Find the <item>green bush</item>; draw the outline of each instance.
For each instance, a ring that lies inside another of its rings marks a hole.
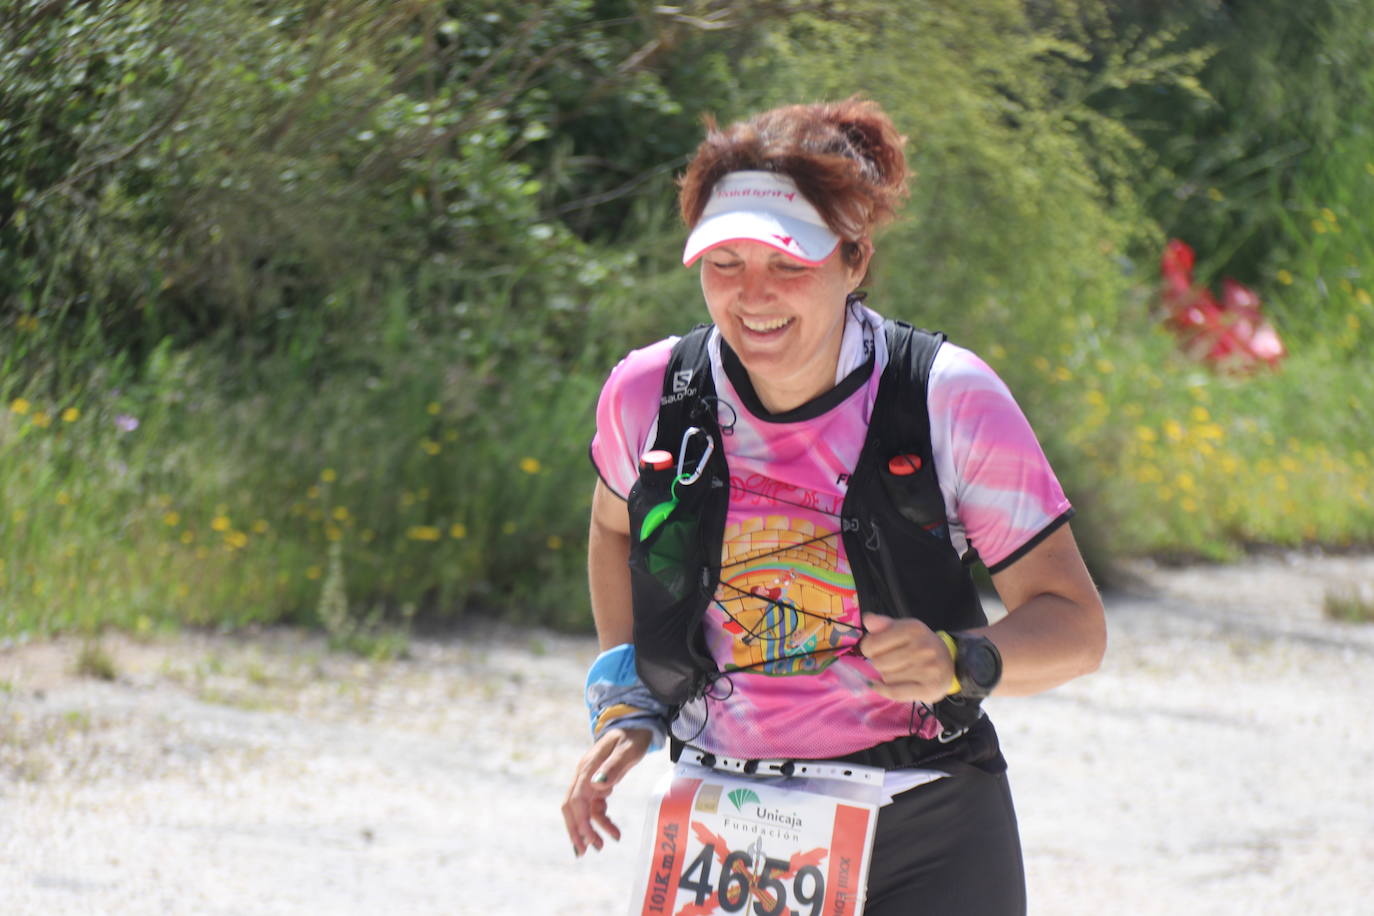
[[[1374,202],[1365,8],[1346,0],[1257,7],[1304,24],[1301,41],[1263,56],[1262,14],[1214,4],[1169,7],[1158,21],[1122,3],[728,2],[697,9],[629,0],[315,3],[30,2],[0,10],[0,634],[288,620],[322,624],[342,645],[394,652],[388,624],[479,611],[563,626],[585,626],[584,535],[593,475],[584,458],[598,386],[623,352],[705,319],[695,273],[681,269],[671,177],[696,143],[705,110],[725,120],[768,104],[865,92],[883,102],[911,138],[917,178],[904,224],[881,238],[872,303],[886,313],[943,329],[982,354],[1014,387],[1082,514],[1076,524],[1097,565],[1127,551],[1227,556],[1253,542],[1359,544],[1374,541],[1369,423],[1370,236],[1361,216]],[[1200,247],[1204,278],[1225,266],[1259,285],[1292,350],[1280,373],[1221,377],[1187,360],[1158,325],[1154,262],[1162,242],[1178,233]]]

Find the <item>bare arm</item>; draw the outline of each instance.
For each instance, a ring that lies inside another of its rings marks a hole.
[[[630,545],[629,519],[626,503],[598,479],[593,496],[588,551],[588,578],[594,620],[601,650],[632,641],[631,593],[628,560]]]
[[[995,694],[1015,696],[1042,692],[1097,669],[1106,648],[1106,632],[1104,608],[1084,564],[1068,525],[1064,525],[1009,567],[993,576],[993,583],[1010,613],[996,624],[973,631],[985,635],[996,644],[1003,658],[1003,675]],[[934,703],[947,695],[954,668],[944,642],[921,621],[864,614],[864,622],[869,631],[860,646],[884,680],[872,689],[893,699]]]
[[[993,583],[1009,612],[1005,618],[982,631],[996,644],[1003,659],[1003,675],[996,694],[1020,697],[1047,690],[1097,669],[1105,653],[1107,637],[1104,608],[1068,525],[1064,525],[1023,557],[993,577]]]
[[[629,568],[630,532],[626,502],[598,480],[593,496],[588,553],[588,579],[594,620],[602,652],[633,640],[633,619]],[[618,841],[621,833],[608,816],[607,801],[617,782],[645,756],[653,734],[645,729],[608,728],[579,761],[562,810],[575,855],[580,856],[590,847],[600,850],[604,844],[602,833]]]

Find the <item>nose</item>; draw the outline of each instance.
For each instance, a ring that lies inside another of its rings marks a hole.
[[[768,277],[766,269],[746,265],[741,279],[740,292],[741,302],[747,305],[758,305],[767,302],[769,297]]]

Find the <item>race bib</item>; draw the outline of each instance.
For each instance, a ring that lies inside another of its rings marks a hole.
[[[742,913],[764,916],[861,916],[877,811],[884,797],[882,769],[832,764],[808,764],[792,777],[755,778],[730,775],[698,766],[680,763],[658,788],[648,821],[637,887],[631,903],[630,916],[701,916]]]

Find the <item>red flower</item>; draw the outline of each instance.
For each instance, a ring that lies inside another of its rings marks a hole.
[[[1168,243],[1161,257],[1162,286],[1160,296],[1167,313],[1165,323],[1178,337],[1185,352],[1222,370],[1240,372],[1252,371],[1261,362],[1275,368],[1286,352],[1275,329],[1262,316],[1259,297],[1248,287],[1230,278],[1224,278],[1221,302],[1206,288],[1198,288],[1193,282],[1194,251],[1185,243],[1175,238]]]

